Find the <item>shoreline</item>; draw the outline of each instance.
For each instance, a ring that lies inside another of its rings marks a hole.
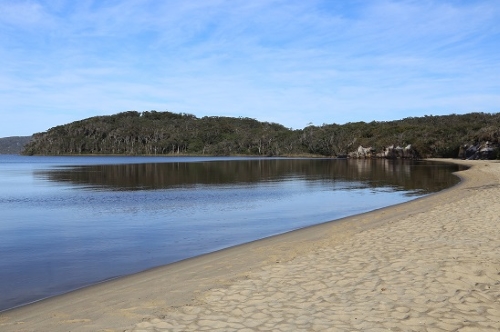
[[[499,178],[489,178],[481,175],[486,165],[499,166],[496,162],[483,161],[433,160],[451,162],[469,166],[477,166],[469,170],[460,172],[461,182],[449,189],[404,203],[357,215],[297,230],[189,259],[128,276],[118,278],[24,306],[8,310],[0,313],[0,330],[5,331],[33,331],[40,330],[63,331],[94,331],[153,330],[154,326],[173,325],[163,319],[174,313],[188,308],[198,308],[208,305],[213,292],[218,289],[227,290],[246,281],[261,278],[255,275],[274,267],[289,265],[311,254],[341,246],[348,247],[351,240],[360,234],[366,235],[372,231],[393,225],[401,220],[407,220],[416,215],[426,214],[430,209],[466,199],[472,195],[472,188],[498,184]]]

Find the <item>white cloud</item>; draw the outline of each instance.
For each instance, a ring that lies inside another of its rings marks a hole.
[[[17,28],[30,28],[47,24],[47,16],[40,4],[32,1],[6,1],[0,4],[0,24],[11,26]]]
[[[289,127],[302,128],[310,121],[316,124],[338,122],[384,120],[446,112],[491,111],[498,105],[497,77],[500,73],[499,34],[500,5],[487,1],[460,2],[456,1],[380,1],[339,3],[327,1],[259,1],[225,0],[172,2],[144,0],[105,1],[34,1],[6,2],[0,6],[1,13],[23,12],[9,21],[1,16],[0,26],[7,29],[0,36],[0,61],[10,64],[0,68],[0,95],[3,111],[20,115],[35,110],[50,120],[75,119],[133,109],[140,110],[154,109],[193,113],[197,115],[219,115],[243,116],[282,123]],[[44,130],[45,122],[36,120],[22,128],[12,124],[0,124],[0,136]]]

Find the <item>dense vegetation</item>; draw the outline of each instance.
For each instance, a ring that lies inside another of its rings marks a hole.
[[[389,146],[399,146],[404,147],[411,144],[413,155],[420,157],[456,157],[463,156],[465,152],[464,145],[472,146],[478,149],[489,146],[489,157],[498,158],[498,149],[500,133],[500,114],[474,113],[459,115],[413,117],[395,121],[365,123],[359,122],[340,125],[336,124],[312,125],[300,130],[293,130],[276,123],[260,122],[251,118],[208,117],[198,118],[194,115],[152,111],[144,112],[129,111],[110,116],[98,116],[52,128],[43,133],[35,134],[31,142],[27,144],[23,152],[28,155],[39,154],[55,155],[62,154],[97,154],[158,155],[181,154],[220,155],[252,155],[275,156],[298,155],[346,156],[360,146],[369,147],[379,153]]]
[[[26,144],[31,140],[31,136],[11,136],[13,137],[8,137],[0,138],[0,154],[20,154]]]

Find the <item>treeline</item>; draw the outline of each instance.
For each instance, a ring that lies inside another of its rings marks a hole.
[[[356,150],[360,146],[371,147],[373,151],[382,151],[389,146],[412,147],[413,155],[421,158],[434,157],[456,157],[465,156],[465,152],[472,147],[479,149],[486,145],[490,148],[489,157],[500,158],[498,152],[500,129],[500,113],[474,113],[459,115],[412,117],[394,121],[355,122],[342,125],[335,124],[311,125],[299,130],[293,130],[276,123],[262,122],[249,118],[215,117],[205,117],[199,118],[190,114],[151,111],[143,112],[130,111],[108,116],[98,116],[52,128],[45,132],[35,134],[22,152],[27,155],[94,154],[159,155],[181,154],[218,155],[249,155],[272,156],[313,155],[343,157]]]
[[[12,136],[10,137],[6,137],[0,138],[0,154],[20,154],[26,144],[30,141],[32,137],[30,136]]]

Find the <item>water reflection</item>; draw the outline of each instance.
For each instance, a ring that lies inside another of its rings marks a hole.
[[[420,194],[438,191],[457,183],[458,179],[450,173],[460,170],[461,166],[427,162],[379,160],[341,160],[319,159],[255,159],[249,160],[200,162],[194,163],[186,162],[78,166],[36,171],[35,175],[39,178],[56,182],[69,183],[90,189],[123,190],[128,191],[166,189],[204,185],[228,185],[249,184],[270,181],[282,181],[298,178],[308,181],[328,181],[334,184],[356,182],[358,186],[375,188],[388,187],[397,190],[416,192]],[[341,185],[334,189],[347,189]]]

